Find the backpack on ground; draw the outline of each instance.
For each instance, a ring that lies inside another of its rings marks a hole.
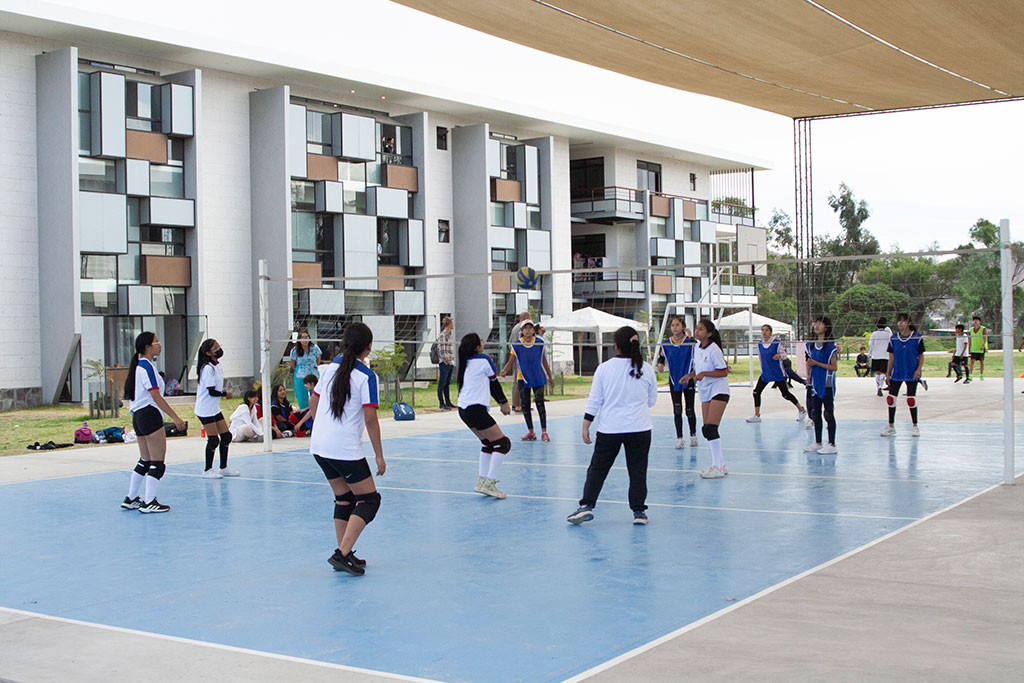
[[[124,431],[123,427],[113,426],[98,431],[98,433],[105,443],[122,443],[125,441],[124,436]]]
[[[439,342],[435,341],[430,348],[429,355],[429,359],[432,364],[436,365],[440,363],[439,346]]]
[[[410,421],[415,419],[415,413],[413,408],[408,403],[402,402],[394,402],[392,406],[395,421]]]
[[[82,427],[78,429],[74,432],[74,443],[93,443],[93,434],[87,422],[83,422]]]

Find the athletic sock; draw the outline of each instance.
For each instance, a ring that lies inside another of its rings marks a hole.
[[[479,476],[487,478],[492,458],[492,454],[490,453],[481,452],[479,458]]]
[[[205,450],[205,470],[210,470],[213,466],[213,461],[218,441],[212,437],[208,438]]]
[[[147,476],[145,479],[145,491],[144,502],[149,503],[156,499],[160,481],[152,476]]]
[[[494,453],[491,457],[487,477],[493,480],[496,479],[505,455],[502,453]]]
[[[145,476],[133,470],[130,475],[130,483],[128,493],[128,498],[133,499],[138,496],[138,492],[145,477]],[[143,461],[148,468],[148,461]]]
[[[708,443],[712,456],[712,465],[717,468],[722,468],[724,465],[722,454],[721,438],[709,441]]]
[[[219,447],[219,461],[221,470],[227,468],[227,466],[229,443],[225,443],[222,441]]]

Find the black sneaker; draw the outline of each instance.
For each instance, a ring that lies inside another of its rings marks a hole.
[[[877,391],[877,396],[881,397],[883,395],[882,391],[883,390],[879,388]]]
[[[160,504],[157,499],[155,499],[148,503],[142,503],[138,509],[140,513],[161,513],[170,511],[170,506]]]
[[[593,507],[588,505],[581,505],[576,511],[567,517],[568,522],[574,525],[579,525],[585,522],[590,521],[594,518]]]
[[[355,576],[360,576],[365,574],[365,569],[356,563],[351,552],[347,555],[342,555],[340,551],[336,549],[334,553],[328,560],[329,564],[337,571],[344,571]]]
[[[364,567],[366,566],[366,561],[354,555],[354,548],[350,554],[354,562],[357,566]],[[334,558],[340,559],[342,556],[339,549],[335,549],[334,554]]]
[[[644,511],[633,511],[633,521],[634,525],[646,525],[648,522],[648,517]]]
[[[136,510],[140,508],[142,504],[139,497],[135,497],[134,499],[130,499],[126,496],[123,501],[120,505],[121,508],[127,510]]]

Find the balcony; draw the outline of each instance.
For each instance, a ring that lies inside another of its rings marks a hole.
[[[611,186],[607,187],[573,189],[571,195],[571,214],[573,218],[595,223],[611,223],[621,221],[635,221],[639,222],[644,220],[644,192],[635,189]]]
[[[581,299],[605,299],[612,298],[635,299],[644,299],[646,290],[646,276],[644,271],[624,271],[614,271],[573,274],[573,297]],[[597,267],[601,267],[602,259],[597,259]]]
[[[734,203],[723,200],[713,200],[711,203],[711,216],[710,220],[720,223],[737,225],[754,226],[754,208],[743,204]]]

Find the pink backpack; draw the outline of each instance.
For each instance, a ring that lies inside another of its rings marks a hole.
[[[87,422],[83,422],[83,426],[74,432],[74,443],[92,443],[93,439],[93,434],[89,427]]]

